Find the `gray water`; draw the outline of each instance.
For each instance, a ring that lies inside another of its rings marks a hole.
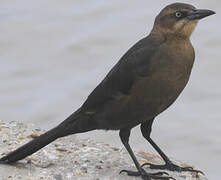
[[[48,129],[58,124],[81,105],[89,94],[131,45],[148,34],[152,27],[154,18],[162,7],[175,1],[161,0],[156,1],[138,0],[123,0],[113,1],[99,0],[95,1],[85,0],[77,0],[73,1],[67,0],[11,0],[0,0],[0,7],[0,119],[6,121],[32,122],[43,128]],[[216,11],[217,15],[202,20],[199,24],[191,38],[196,50],[196,60],[190,82],[181,96],[170,108],[156,119],[153,129],[152,136],[168,155],[197,166],[206,173],[209,178],[219,180],[221,153],[221,115],[220,111],[221,103],[221,85],[220,81],[221,75],[221,53],[220,18],[221,2],[213,0],[198,0],[196,1],[186,1],[200,8],[208,8]],[[117,132],[93,131],[79,136],[106,142],[116,146],[122,147]],[[154,151],[141,136],[138,127],[132,131],[131,140],[132,147],[138,151]]]

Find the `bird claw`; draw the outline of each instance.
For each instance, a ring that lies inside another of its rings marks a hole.
[[[139,171],[122,170],[121,170],[119,174],[123,173],[123,172],[127,173],[128,176],[140,176],[143,178],[141,179],[147,180],[156,179],[169,180],[171,179],[176,180],[172,177],[169,177],[169,174],[166,172],[149,173],[148,173],[143,169],[141,167],[141,170]],[[164,175],[168,175],[168,177],[162,176]]]
[[[128,176],[140,176],[141,175],[139,171],[132,171],[126,170],[122,170],[118,173],[120,174],[124,172],[127,173]]]
[[[203,174],[204,176],[204,173],[202,171],[198,170],[194,170],[193,167],[181,167],[172,163],[167,163],[164,165],[157,165],[149,163],[143,163],[145,164],[141,165],[141,167],[147,166],[148,165],[150,169],[166,169],[172,171],[179,171],[177,172],[185,171],[194,172],[198,174],[199,173]]]

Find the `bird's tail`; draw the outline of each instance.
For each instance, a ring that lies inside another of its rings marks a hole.
[[[58,131],[59,133],[59,127],[57,127],[50,130],[36,138],[24,145],[12,152],[8,154],[0,159],[0,162],[5,163],[12,163],[22,159],[32,154],[37,151],[43,147],[47,145],[58,138],[59,136]]]
[[[59,125],[36,138],[24,145],[12,152],[8,154],[0,159],[0,164],[3,163],[12,163],[22,159],[32,154],[50,143],[58,138],[72,134],[89,131],[89,130],[93,130],[92,126],[88,122],[88,118],[84,118],[78,119],[80,118],[78,112],[74,113]]]

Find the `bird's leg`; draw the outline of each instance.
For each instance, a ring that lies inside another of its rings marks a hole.
[[[187,171],[199,173],[205,174],[201,171],[197,170],[195,170],[191,167],[181,167],[173,163],[165,154],[158,146],[150,137],[151,130],[152,128],[152,124],[154,119],[151,120],[141,124],[141,130],[142,134],[147,141],[152,145],[154,149],[158,152],[165,162],[165,164],[163,165],[157,165],[149,163],[146,163],[142,165],[142,167],[146,165],[147,165],[152,169],[166,169],[172,171],[179,171],[179,172],[183,171]]]
[[[148,173],[141,167],[134,154],[129,144],[130,129],[123,129],[121,130],[120,131],[120,135],[119,133],[122,142],[130,155],[138,171],[121,170],[120,173],[125,172],[130,176],[141,176],[143,180],[160,179],[166,180],[173,179],[175,178],[170,177],[166,177],[161,175],[168,175],[168,173],[164,172],[152,173]]]

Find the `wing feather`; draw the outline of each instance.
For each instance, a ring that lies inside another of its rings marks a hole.
[[[119,95],[129,95],[131,89],[136,79],[140,77],[147,76],[151,73],[151,65],[153,58],[152,58],[157,51],[158,47],[161,43],[161,40],[157,39],[153,36],[147,36],[138,42],[125,53],[125,54],[111,70],[100,84],[94,89],[85,102],[82,107],[84,109],[96,109],[105,105],[109,101],[113,100]]]

